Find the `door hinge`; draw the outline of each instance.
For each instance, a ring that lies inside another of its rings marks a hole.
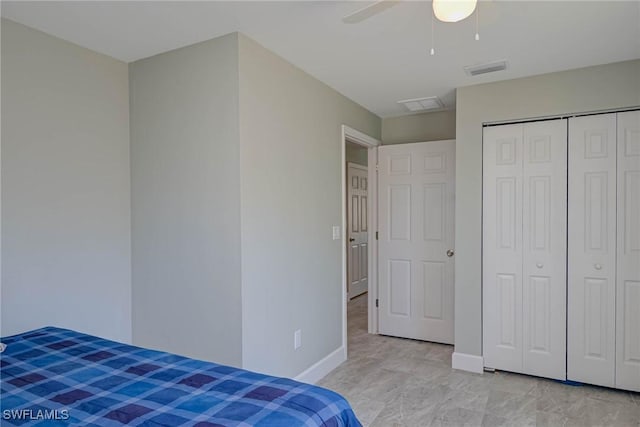
[[[375,235],[375,239],[378,240],[378,231],[376,231]]]
[[[377,298],[375,302],[376,308],[380,307],[379,306],[379,301]]]
[[[375,169],[377,172],[379,168],[379,166],[376,162]]]

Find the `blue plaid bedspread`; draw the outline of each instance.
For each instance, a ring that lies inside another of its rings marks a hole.
[[[269,376],[230,367],[123,344],[60,328],[46,327],[41,329],[1,339],[8,347],[0,356],[2,425],[53,426],[57,425],[134,426],[311,426],[361,426],[345,398],[329,390],[288,379]]]

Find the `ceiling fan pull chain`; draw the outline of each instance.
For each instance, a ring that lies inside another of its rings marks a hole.
[[[477,42],[480,38],[479,33],[479,14],[480,2],[478,2],[476,9],[476,30],[475,39]]]
[[[434,44],[435,46],[434,35],[434,12],[432,8],[431,11],[431,42],[432,46],[430,51],[430,55],[432,56],[435,55],[435,51]]]

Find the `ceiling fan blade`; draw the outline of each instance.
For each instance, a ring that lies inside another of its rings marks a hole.
[[[342,21],[349,24],[358,23],[363,21],[398,4],[401,0],[380,0],[375,3],[358,10],[342,18]]]

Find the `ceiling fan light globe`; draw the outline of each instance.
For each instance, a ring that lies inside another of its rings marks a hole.
[[[466,18],[472,14],[476,7],[477,0],[433,0],[432,4],[435,17],[439,20],[445,22],[458,22]]]

